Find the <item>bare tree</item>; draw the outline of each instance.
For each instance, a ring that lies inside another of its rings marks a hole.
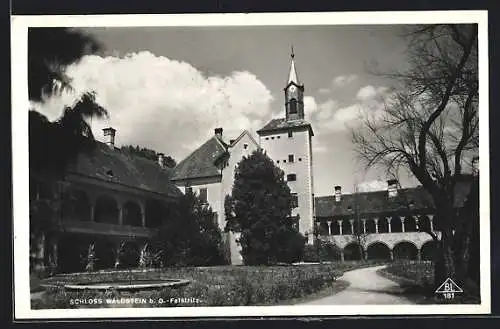
[[[457,259],[466,255],[456,255],[454,251],[461,242],[454,238],[460,228],[456,226],[458,216],[455,206],[455,189],[458,181],[463,175],[463,168],[466,158],[478,151],[478,63],[477,24],[471,25],[443,25],[419,26],[406,31],[404,36],[409,41],[407,51],[409,61],[406,69],[381,75],[392,78],[396,85],[385,100],[383,109],[369,113],[364,122],[363,128],[351,131],[357,154],[367,167],[381,166],[394,176],[404,170],[411,173],[422,185],[432,197],[439,224],[440,236],[428,231],[438,245],[436,263],[435,284],[439,284],[447,277],[451,277],[461,282],[466,278],[466,270]]]

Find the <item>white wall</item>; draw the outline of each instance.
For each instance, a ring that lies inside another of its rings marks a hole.
[[[299,207],[293,210],[292,215],[300,214],[299,231],[302,233],[311,232],[313,225],[313,192],[311,139],[309,129],[305,128],[300,131],[293,131],[293,137],[288,137],[288,131],[277,133],[267,133],[260,136],[260,144],[267,154],[285,173],[285,180],[287,174],[296,174],[297,178],[296,182],[287,182],[290,188],[292,193],[297,193]],[[290,163],[288,158],[289,154],[294,154],[294,162]]]

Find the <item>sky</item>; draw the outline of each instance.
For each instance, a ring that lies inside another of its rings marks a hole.
[[[103,53],[84,57],[81,61],[68,67],[67,72],[72,79],[73,91],[49,99],[43,104],[34,104],[34,108],[55,120],[62,112],[63,105],[70,105],[83,91],[94,90],[97,94],[97,101],[110,112],[110,118],[102,120],[93,119],[91,123],[95,138],[102,141],[102,129],[110,125],[117,130],[115,142],[119,146],[131,144],[150,148],[173,157],[179,162],[214,134],[214,128],[223,127],[226,140],[237,137],[245,128],[257,138],[256,131],[264,126],[271,118],[284,117],[284,88],[289,73],[291,44],[294,49],[296,67],[299,79],[305,86],[305,114],[314,129],[313,147],[315,194],[319,196],[333,194],[335,184],[342,186],[343,191],[352,192],[357,184],[360,190],[385,189],[387,176],[380,170],[366,171],[353,152],[354,147],[350,139],[350,129],[359,127],[361,110],[380,109],[382,97],[388,92],[391,81],[369,74],[371,68],[388,71],[405,65],[405,41],[398,36],[401,27],[393,25],[373,26],[331,26],[187,27],[143,27],[83,28],[84,32],[93,35],[105,48]],[[416,185],[415,181],[409,177],[399,177],[403,187]]]

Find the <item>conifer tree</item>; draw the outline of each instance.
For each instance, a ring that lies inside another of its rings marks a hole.
[[[302,257],[305,241],[305,237],[298,232],[291,218],[292,198],[289,187],[284,179],[284,172],[274,164],[272,160],[261,150],[256,150],[250,155],[242,159],[236,168],[234,183],[231,195],[226,197],[225,208],[227,223],[225,230],[241,233],[239,240],[242,250],[242,255],[246,265],[267,265],[279,263],[291,263],[298,260]]]

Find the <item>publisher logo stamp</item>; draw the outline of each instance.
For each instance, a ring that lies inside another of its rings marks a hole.
[[[440,294],[442,295],[444,299],[453,299],[455,298],[455,294],[462,293],[463,293],[463,291],[451,278],[447,278],[436,290],[435,292],[436,294]]]

